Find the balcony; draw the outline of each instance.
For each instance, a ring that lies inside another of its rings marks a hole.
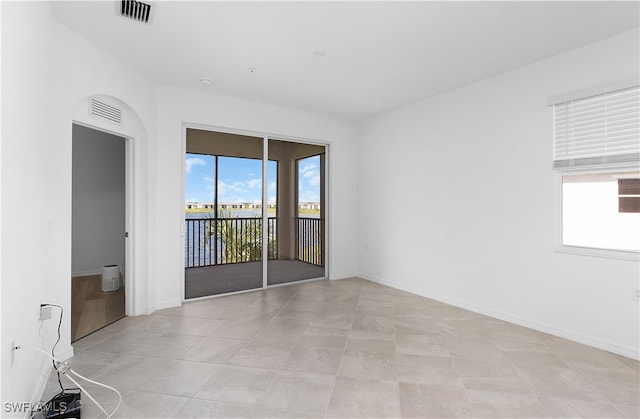
[[[262,219],[253,217],[231,217],[217,218],[198,216],[198,218],[185,218],[185,298],[193,298],[262,287],[262,260],[263,254]],[[287,223],[278,223],[278,217],[267,217],[267,276],[269,285],[285,283],[306,279],[325,277],[324,260],[324,219],[308,217],[295,217],[295,229],[287,228]],[[282,243],[287,241],[277,239],[290,234],[294,230],[294,259],[288,256]]]

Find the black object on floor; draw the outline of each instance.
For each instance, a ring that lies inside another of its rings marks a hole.
[[[40,408],[32,417],[34,419],[68,419],[70,418],[81,419],[81,392],[69,392],[63,391],[55,396],[43,405]]]

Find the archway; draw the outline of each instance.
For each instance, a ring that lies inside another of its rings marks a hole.
[[[73,107],[72,123],[125,138],[126,142],[126,214],[125,218],[126,242],[126,262],[122,273],[124,278],[126,289],[125,311],[128,316],[148,313],[150,289],[147,279],[148,262],[147,249],[148,225],[144,216],[147,212],[147,196],[146,155],[148,132],[136,111],[124,101],[106,94],[96,94],[84,98]]]

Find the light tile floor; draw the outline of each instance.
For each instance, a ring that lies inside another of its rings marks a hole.
[[[330,417],[406,417],[410,418],[487,417],[551,417],[592,418],[639,417],[639,362],[360,279],[355,278],[338,281],[320,281],[187,303],[181,307],[158,311],[151,316],[127,317],[73,344],[76,355],[71,361],[73,370],[119,389],[125,398],[115,417],[253,417]],[[114,394],[89,384],[87,388],[110,410],[115,406]],[[84,396],[83,418],[99,417],[102,413]],[[57,385],[52,376],[45,394],[55,395]]]

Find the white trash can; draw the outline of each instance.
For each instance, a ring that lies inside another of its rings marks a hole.
[[[120,271],[118,265],[108,265],[103,267],[102,274],[102,292],[110,292],[117,291],[120,287]]]

